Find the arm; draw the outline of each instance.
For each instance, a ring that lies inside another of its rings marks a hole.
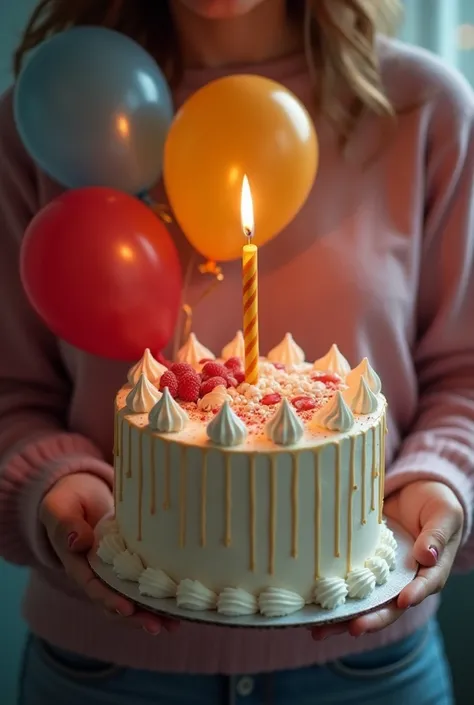
[[[474,97],[461,81],[451,74],[450,78],[454,83],[445,94],[441,93],[433,112],[428,149],[424,238],[418,298],[418,339],[413,353],[419,385],[419,406],[409,434],[404,440],[398,455],[387,476],[386,495],[391,495],[415,480],[433,480],[442,482],[453,490],[465,510],[462,546],[457,558],[457,567],[473,566],[474,558],[474,541],[471,535],[474,494]]]
[[[67,418],[71,384],[61,362],[57,341],[39,320],[26,299],[19,277],[19,258],[21,239],[28,224],[39,208],[37,171],[24,150],[13,123],[11,94],[6,94],[0,101],[0,338],[0,555],[12,562],[31,565],[40,563],[57,566],[57,562],[38,520],[38,507],[44,495],[60,477],[83,470],[94,473],[112,485],[112,469],[104,462],[98,449],[87,438],[67,432]]]

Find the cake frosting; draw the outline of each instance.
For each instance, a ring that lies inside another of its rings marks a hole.
[[[243,367],[243,339],[240,331],[223,349],[219,359],[191,334],[179,352],[177,363],[161,370],[148,351],[129,373],[128,382],[117,394],[115,416],[115,519],[103,532],[97,555],[113,567],[120,579],[137,581],[142,595],[176,600],[181,608],[193,611],[214,610],[234,618],[259,612],[272,619],[291,614],[312,603],[334,612],[348,599],[362,600],[388,580],[396,565],[396,540],[382,518],[385,463],[386,406],[379,377],[365,357],[352,369],[336,345],[315,361],[306,361],[304,352],[289,333],[260,362],[258,384],[247,384]]]

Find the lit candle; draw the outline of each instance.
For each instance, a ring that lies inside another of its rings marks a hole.
[[[245,374],[246,382],[253,385],[257,384],[258,380],[259,345],[258,310],[258,247],[251,242],[254,235],[254,220],[252,196],[248,179],[246,174],[243,178],[241,200],[241,221],[243,233],[247,241],[243,248],[243,331],[245,346]]]

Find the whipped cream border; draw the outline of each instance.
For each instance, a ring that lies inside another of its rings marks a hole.
[[[241,611],[234,605],[232,616],[245,616],[259,612],[266,616],[282,617],[300,610],[306,605],[304,599],[293,591],[272,586],[263,589],[258,595],[254,595],[240,588],[225,587],[220,593],[215,593],[197,580],[185,578],[176,584],[162,569],[146,566],[140,556],[127,550],[116,555],[113,564],[115,573],[121,572],[125,577],[117,576],[121,579],[138,582],[141,595],[155,597],[142,588],[152,583],[153,572],[157,573],[157,584],[161,585],[166,581],[167,590],[163,592],[163,599],[175,599],[179,602],[186,603],[191,611],[212,610],[225,614],[220,605],[229,603],[223,598],[230,592],[234,595],[240,592],[242,607]],[[380,563],[386,559],[386,568],[383,572],[387,579],[396,566],[396,541],[393,533],[383,522],[379,543],[373,555],[367,558],[364,565],[354,568],[345,578],[337,577],[331,578],[323,577],[314,584],[312,592],[313,598],[312,602],[329,611],[333,611],[350,599],[364,599],[370,595],[377,586],[385,583],[381,578]],[[106,563],[99,553],[102,543],[109,550],[107,538],[109,534],[117,534],[117,526],[111,526],[104,531],[97,550],[98,557]],[[378,558],[376,570],[370,570],[370,563],[373,558]],[[125,561],[129,561],[130,570],[123,570]],[[138,573],[137,568],[140,562],[144,569]],[[181,598],[186,594],[186,600]]]

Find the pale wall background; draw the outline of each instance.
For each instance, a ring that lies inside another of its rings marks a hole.
[[[423,46],[441,55],[450,63],[456,66],[474,83],[474,0],[406,0],[406,16],[402,34],[406,40]],[[474,575],[452,578],[444,594],[441,620],[455,679],[458,705],[474,705],[474,680],[471,675],[474,668]],[[16,697],[16,684],[26,630],[20,616],[20,602],[26,579],[26,572],[6,564],[0,560],[0,705],[14,705]],[[34,0],[0,0],[0,93],[10,84],[10,58],[21,28],[30,10],[35,4]]]

